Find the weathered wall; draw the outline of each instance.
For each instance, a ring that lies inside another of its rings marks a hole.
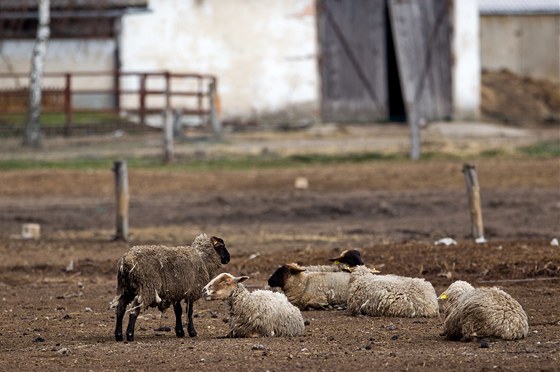
[[[175,72],[194,72],[214,74],[218,77],[223,119],[249,120],[267,113],[285,112],[286,116],[295,115],[312,117],[317,114],[318,100],[318,76],[316,54],[317,43],[314,7],[314,0],[150,0],[151,13],[126,16],[123,21],[122,58],[124,70],[171,70]]]
[[[111,71],[113,71],[115,42],[111,40],[81,40],[60,39],[49,41],[45,58],[45,72]],[[0,79],[0,87],[5,88],[13,88],[26,87],[29,73],[34,40],[2,40],[0,44],[0,73],[24,73],[25,77],[20,78]],[[72,101],[74,106],[80,108],[102,108],[113,107],[113,97],[109,94],[73,95]],[[94,88],[106,89],[113,86],[113,79],[109,76],[104,78],[78,77],[73,78],[72,85],[74,89],[86,88],[90,89]],[[46,77],[42,79],[42,87],[62,90],[66,86],[64,77]]]
[[[482,68],[489,70],[507,69],[516,74],[541,79],[549,79],[556,82],[560,82],[560,15],[482,15],[481,19],[480,30]]]
[[[45,63],[45,72],[92,71],[111,71],[113,68],[113,56],[115,45],[114,40],[51,40],[48,45]],[[2,40],[0,43],[0,73],[29,73],[32,52],[34,40]],[[81,85],[92,87],[91,79],[82,81],[77,81],[77,87]],[[56,82],[47,80],[44,85],[54,84]],[[8,86],[9,82],[2,80],[2,86]],[[16,80],[11,84],[19,84]],[[99,84],[105,84],[105,82],[100,81]]]
[[[480,99],[480,88],[481,84],[480,69],[481,64],[480,60],[479,37],[479,16],[478,5],[476,1],[468,0],[454,0],[453,5],[452,68],[452,83],[453,115],[455,119],[471,119],[479,117]]]

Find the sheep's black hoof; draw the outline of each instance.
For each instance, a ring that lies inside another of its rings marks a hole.
[[[127,341],[134,341],[134,334],[132,333],[127,333],[126,337],[127,339]]]
[[[192,329],[193,330],[189,329],[188,332],[189,336],[192,337],[196,337],[197,335],[197,334],[196,330]]]
[[[123,335],[121,334],[117,334],[116,333],[115,338],[117,342],[123,341]]]
[[[185,333],[183,329],[179,329],[181,330],[176,330],[176,336],[181,338],[185,336]]]

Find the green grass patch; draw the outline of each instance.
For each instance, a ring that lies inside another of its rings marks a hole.
[[[126,120],[122,118],[117,114],[98,112],[74,112],[72,118],[72,125],[75,126],[96,124],[105,125],[114,125],[115,123],[126,122]],[[66,115],[63,113],[42,113],[40,117],[41,126],[45,128],[51,128],[64,127],[66,122]],[[21,126],[25,123],[26,117],[26,113],[15,113],[11,114],[0,114],[0,125],[5,124]]]
[[[501,149],[488,149],[490,150],[485,150],[480,153],[480,156],[484,158],[494,158],[502,156],[506,156],[506,153]]]
[[[302,154],[285,156],[269,155],[231,155],[203,157],[191,156],[177,158],[175,162],[168,165],[164,165],[160,156],[143,157],[132,157],[126,159],[129,169],[146,169],[180,171],[205,171],[265,169],[297,168],[309,166],[326,166],[340,164],[353,164],[373,162],[390,162],[409,161],[408,153],[397,153],[362,152],[358,153],[330,154]],[[53,160],[17,159],[0,160],[0,170],[49,169],[111,169],[114,161],[119,157],[104,158],[88,157],[78,157],[69,159]],[[560,140],[553,140],[518,149],[518,154],[522,156],[536,157],[560,157]],[[423,152],[420,161],[458,160],[464,159],[460,155],[436,152]],[[486,158],[509,157],[514,154],[508,154],[499,149],[492,149],[481,152],[476,158]]]
[[[384,154],[376,152],[366,152],[364,153],[332,154],[314,154],[292,155],[287,157],[287,161],[298,164],[321,164],[344,163],[359,163],[373,161],[403,159],[405,154]]]
[[[161,157],[149,157],[127,158],[127,168],[134,169],[186,170],[191,171],[222,170],[239,170],[275,168],[290,168],[304,167],[310,165],[327,165],[370,162],[375,161],[385,161],[406,160],[406,154],[384,154],[373,152],[371,153],[339,154],[328,155],[324,154],[294,155],[285,157],[269,156],[234,156],[210,158],[179,158],[173,164],[163,165]],[[47,169],[110,169],[115,159],[99,158],[74,158],[76,159],[50,160],[18,159],[0,160],[0,170]]]
[[[546,141],[540,142],[534,145],[519,148],[520,152],[527,155],[537,157],[560,157],[560,139],[554,139],[556,140]]]

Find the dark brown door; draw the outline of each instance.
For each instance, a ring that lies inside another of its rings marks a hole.
[[[317,0],[317,6],[319,43],[320,47],[319,64],[321,83],[321,116],[323,121],[346,122],[368,122],[387,119],[387,92],[386,37],[385,0]]]

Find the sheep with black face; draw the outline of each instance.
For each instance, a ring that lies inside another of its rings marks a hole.
[[[346,306],[349,285],[350,275],[348,268],[357,265],[364,265],[359,251],[355,250],[345,250],[337,257],[330,259],[336,265],[301,266],[295,263],[285,264],[278,268],[268,279],[268,286],[281,288],[290,302],[302,310],[317,309],[342,308]]]
[[[354,267],[358,265],[364,265],[361,255],[359,251],[355,249],[350,249],[342,252],[339,256],[330,259],[328,260],[334,263],[331,265],[315,265],[305,266],[306,271],[323,272],[333,272],[348,271],[348,268]]]
[[[283,265],[274,272],[268,280],[269,287],[280,287],[290,302],[301,310],[316,309],[324,309],[330,306],[344,306],[346,303],[348,292],[350,273],[346,272],[311,272],[295,263],[292,263]]]
[[[113,300],[112,307],[116,306],[116,320],[115,337],[118,342],[123,340],[122,330],[123,320],[127,306],[131,303],[129,320],[126,332],[127,341],[133,341],[135,324],[141,308],[156,307],[161,311],[173,306],[176,319],[175,330],[177,337],[184,337],[185,333],[181,322],[182,312],[181,300],[185,301],[188,324],[187,328],[189,336],[193,337],[197,335],[192,318],[194,302],[201,297],[201,291],[205,284],[214,276],[221,267],[230,261],[230,256],[223,240],[217,237],[210,238],[204,233],[196,237],[191,246],[166,247],[157,245],[147,246],[136,246],[132,248],[119,259],[117,275],[117,297]]]

